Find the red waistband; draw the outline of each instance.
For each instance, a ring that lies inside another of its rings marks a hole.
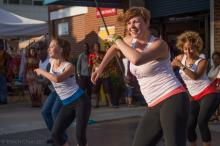
[[[203,99],[201,98],[208,94],[213,93],[217,93],[216,87],[214,82],[213,82],[208,86],[207,86],[203,91],[198,94],[194,96],[192,96],[192,99],[197,101]]]

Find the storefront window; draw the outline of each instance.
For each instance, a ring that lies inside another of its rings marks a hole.
[[[43,5],[43,0],[34,0],[33,3],[33,5]]]
[[[66,22],[58,24],[58,36],[70,35],[69,34],[69,26],[68,22]]]
[[[32,5],[32,0],[21,0],[21,4]]]
[[[19,0],[8,0],[8,3],[11,4],[19,4]]]

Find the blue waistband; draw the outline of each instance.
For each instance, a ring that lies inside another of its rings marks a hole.
[[[63,100],[62,101],[63,105],[67,105],[73,102],[79,98],[83,93],[84,95],[84,89],[83,91],[80,87],[73,95]]]

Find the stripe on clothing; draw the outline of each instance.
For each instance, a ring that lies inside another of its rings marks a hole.
[[[63,105],[67,105],[71,103],[77,99],[83,94],[84,94],[84,89],[83,91],[80,87],[73,95],[69,97],[64,100],[62,100]]]

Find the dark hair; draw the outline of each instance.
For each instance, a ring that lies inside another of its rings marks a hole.
[[[68,60],[70,55],[71,47],[71,43],[70,45],[69,41],[59,38],[55,39],[52,40],[54,40],[58,43],[56,44],[63,49],[62,56],[65,60]]]
[[[38,44],[38,49],[40,50],[44,50],[48,48],[48,44],[47,41],[39,41]]]
[[[89,55],[90,48],[88,43],[86,42],[84,43],[86,50],[85,49],[86,53],[88,53]]]
[[[2,39],[0,39],[0,49],[4,49],[4,43]]]
[[[216,54],[219,58],[220,56],[220,52],[214,52],[212,55],[212,59]]]
[[[93,50],[94,48],[94,46],[97,45],[98,47],[98,52],[101,52],[101,46],[99,42],[95,42],[93,45]]]

